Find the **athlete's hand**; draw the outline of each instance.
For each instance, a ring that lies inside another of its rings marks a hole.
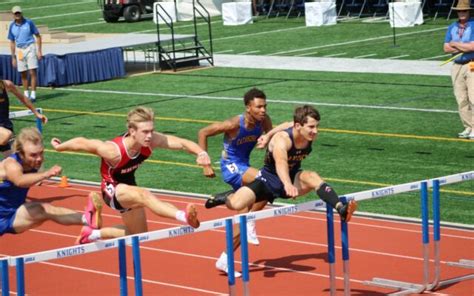
[[[291,184],[286,184],[288,185],[284,185],[285,192],[287,196],[292,198],[295,199],[298,195],[298,190],[295,186]]]
[[[45,173],[48,179],[49,178],[55,176],[57,176],[61,174],[62,168],[60,166],[56,165],[55,165],[48,170]]]
[[[266,135],[261,135],[257,140],[256,148],[261,149],[265,148],[267,145],[270,139],[271,138]]]
[[[52,138],[51,140],[51,144],[54,149],[57,150],[57,147],[61,144],[61,140],[57,138]]]
[[[39,113],[38,114],[36,117],[41,120],[42,123],[45,124],[48,122],[48,118],[44,115]]]
[[[211,161],[209,156],[206,151],[201,151],[203,152],[198,153],[196,161],[197,164],[201,166],[209,166],[211,165]]]
[[[207,165],[203,166],[203,172],[204,176],[206,176],[208,178],[214,178],[216,176],[214,171],[211,165]]]

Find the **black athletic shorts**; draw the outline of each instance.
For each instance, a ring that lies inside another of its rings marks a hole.
[[[276,198],[282,198],[287,199],[292,198],[287,196],[283,184],[280,180],[278,176],[271,173],[263,169],[259,173],[254,181],[247,186],[255,193],[256,197],[256,202],[266,200],[272,204]],[[293,184],[296,174],[300,171],[297,171],[289,175]]]
[[[11,131],[13,135],[13,125],[11,121],[9,120],[5,120],[7,121],[0,122],[0,127],[2,127]],[[7,151],[11,149],[11,141],[8,142],[8,143],[4,145],[0,145],[0,152],[2,152]]]

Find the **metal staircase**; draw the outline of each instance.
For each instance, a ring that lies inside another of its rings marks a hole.
[[[182,35],[177,33],[177,26],[173,22],[172,17],[164,8],[159,1],[156,5],[155,13],[156,20],[158,41],[157,42],[159,66],[161,70],[171,70],[176,71],[178,68],[199,66],[201,60],[206,60],[210,65],[214,65],[210,14],[198,0],[193,0],[192,5],[194,34]],[[172,38],[163,39],[164,34],[170,34]],[[157,20],[162,20],[162,24]]]

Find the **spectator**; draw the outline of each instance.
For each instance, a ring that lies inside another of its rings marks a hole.
[[[40,34],[34,23],[29,19],[24,18],[22,14],[22,10],[20,6],[15,6],[11,9],[14,16],[14,21],[9,25],[8,38],[10,41],[10,46],[12,58],[12,66],[20,71],[25,96],[34,102],[36,98],[37,74],[36,70],[38,67],[38,60],[41,60],[42,56],[42,42]],[[28,72],[30,74],[31,84],[31,94],[29,90]],[[37,45],[35,45],[35,39]]]

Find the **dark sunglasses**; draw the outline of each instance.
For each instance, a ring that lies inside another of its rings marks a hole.
[[[23,13],[19,12],[15,12],[14,15],[21,15]]]

